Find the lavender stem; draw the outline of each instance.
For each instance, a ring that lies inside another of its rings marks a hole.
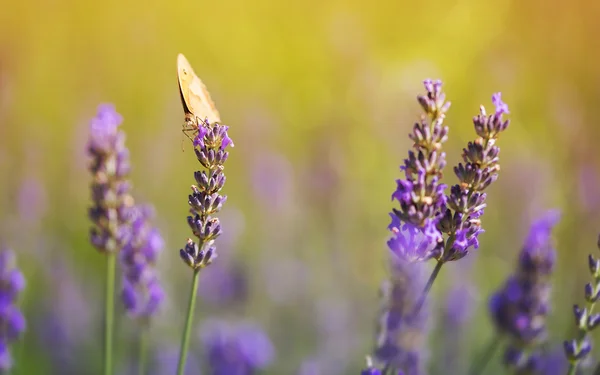
[[[433,285],[433,284],[437,277],[444,263],[443,261],[438,261],[427,282],[415,308],[412,313],[412,316],[416,316],[420,311]]]
[[[112,351],[114,311],[115,280],[116,260],[116,256],[114,252],[109,252],[107,255],[106,282],[105,309],[105,325],[104,368],[103,375],[112,375]]]
[[[193,315],[194,312],[198,286],[199,274],[200,269],[194,269],[193,273],[192,284],[189,300],[186,322],[182,336],[180,352],[178,366],[177,375],[183,375],[185,366],[186,360],[189,344],[189,338],[190,338]]]

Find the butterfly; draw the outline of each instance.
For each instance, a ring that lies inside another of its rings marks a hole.
[[[206,87],[201,80],[195,73],[193,69],[184,55],[180,53],[177,58],[177,75],[181,99],[185,115],[185,121],[182,131],[187,137],[193,140],[190,134],[194,135],[197,131],[200,122],[205,120],[209,123],[220,122],[220,115]]]

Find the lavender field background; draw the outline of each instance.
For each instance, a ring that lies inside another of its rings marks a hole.
[[[451,105],[445,123],[449,127],[446,178],[452,185],[457,180],[450,168],[459,162],[462,148],[475,137],[472,121],[482,103],[492,112],[491,94],[500,91],[510,110],[511,127],[500,137],[500,179],[489,187],[479,249],[444,267],[429,296],[430,314],[426,354],[429,374],[446,374],[450,366],[460,375],[494,334],[487,301],[513,271],[530,223],[551,208],[563,213],[553,233],[558,254],[552,281],[552,310],[548,317],[549,347],[561,349],[563,341],[576,335],[571,305],[583,302],[583,285],[590,280],[586,255],[596,253],[600,219],[600,128],[597,111],[600,100],[600,49],[596,49],[600,3],[590,1],[550,2],[535,0],[496,2],[464,1],[396,2],[321,1],[283,2],[270,0],[238,1],[108,1],[100,2],[40,1],[6,3],[0,15],[0,244],[13,249],[28,284],[19,301],[28,323],[26,333],[10,350],[16,363],[14,374],[93,374],[101,372],[104,259],[89,243],[90,172],[86,150],[90,123],[100,103],[113,103],[121,115],[131,156],[133,192],[136,201],[154,205],[157,225],[165,243],[156,265],[166,294],[150,330],[149,374],[174,374],[191,275],[178,253],[191,233],[186,222],[189,189],[198,166],[191,144],[186,141],[182,152],[182,112],[176,78],[176,55],[184,53],[211,93],[235,143],[227,162],[226,204],[219,216],[224,230],[217,242],[219,259],[202,271],[188,366],[189,375],[206,366],[206,336],[221,324],[260,328],[271,340],[255,346],[262,375],[316,375],[359,374],[373,348],[379,309],[378,289],[388,274],[389,211],[397,205],[390,200],[412,141],[407,137],[422,110],[416,100],[426,78],[441,79]],[[133,374],[136,346],[131,320],[116,301],[115,374]],[[505,374],[500,350],[485,374]]]

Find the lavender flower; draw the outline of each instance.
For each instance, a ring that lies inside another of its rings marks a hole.
[[[150,222],[154,215],[152,207],[148,206],[135,206],[129,240],[121,252],[121,263],[123,270],[123,289],[121,294],[122,300],[129,315],[133,317],[147,319],[154,314],[165,296],[154,267],[158,254],[162,250],[164,242],[157,228],[153,227]]]
[[[509,343],[505,350],[504,361],[507,366],[513,369],[515,374],[539,374],[543,362],[538,348],[546,339],[546,318],[550,310],[550,279],[554,266],[556,253],[551,240],[551,231],[560,219],[559,211],[554,210],[548,212],[542,217],[533,223],[531,227],[520,254],[516,272],[506,282],[503,288],[491,297],[489,306],[492,318],[499,333],[506,335],[509,339]]]
[[[198,124],[198,133],[194,140],[196,157],[205,170],[195,172],[194,175],[197,185],[192,185],[192,193],[188,199],[191,215],[187,219],[194,236],[198,239],[197,243],[189,239],[184,249],[180,249],[180,256],[185,263],[195,270],[203,269],[216,257],[214,241],[221,233],[221,226],[218,218],[212,216],[220,210],[227,197],[219,194],[226,181],[223,169],[229,154],[226,149],[230,144],[233,148],[233,143],[227,133],[228,127],[217,123],[210,124],[207,120]]]
[[[443,366],[443,374],[454,375],[467,373],[464,362],[465,357],[464,352],[464,344],[468,328],[473,315],[474,307],[474,300],[473,291],[471,285],[458,285],[451,288],[447,293],[443,315],[443,321],[442,325],[444,332],[443,336],[441,340],[443,347],[443,353],[436,362],[436,365]],[[466,272],[463,268],[461,271]]]
[[[25,330],[26,324],[24,317],[16,304],[18,298],[25,286],[25,280],[23,274],[16,268],[15,261],[15,254],[10,250],[2,250],[0,253],[0,324],[3,328],[0,332],[0,370],[7,371],[12,367],[12,358],[9,350],[9,346],[20,337]]]
[[[498,178],[500,148],[495,145],[497,138],[509,126],[509,120],[503,120],[503,115],[508,113],[508,107],[501,99],[501,94],[497,93],[492,96],[492,101],[496,107],[495,113],[488,116],[483,105],[480,109],[480,114],[473,119],[476,133],[479,137],[473,142],[469,142],[462,155],[464,163],[460,163],[453,169],[460,183],[452,186],[439,215],[438,229],[449,236],[440,247],[443,251],[438,255],[437,259],[442,262],[454,261],[462,258],[468,254],[470,248],[479,248],[478,236],[482,231],[480,218],[486,205],[485,203],[486,195],[483,191]]]
[[[593,282],[587,283],[584,288],[586,303],[584,307],[578,305],[574,305],[573,310],[577,331],[577,338],[564,342],[564,349],[566,356],[570,363],[569,371],[569,375],[575,374],[578,366],[589,354],[592,348],[591,342],[589,339],[589,333],[599,325],[600,321],[600,313],[594,313],[594,306],[600,297],[600,259],[597,258],[590,254],[588,257],[588,265]],[[597,242],[600,249],[600,235]]]
[[[101,252],[107,255],[104,335],[104,373],[108,375],[112,374],[112,339],[113,333],[116,255],[128,241],[131,230],[130,225],[133,213],[134,201],[130,194],[130,184],[127,179],[130,169],[128,150],[125,146],[125,134],[117,128],[122,122],[122,117],[115,110],[114,105],[106,104],[99,106],[97,115],[90,123],[90,136],[88,144],[88,153],[92,159],[90,169],[93,178],[91,188],[93,205],[89,210],[89,216],[94,225],[90,232],[91,243]]]
[[[382,305],[379,323],[377,340],[374,355],[374,359],[386,369],[397,371],[402,370],[408,375],[415,375],[424,374],[425,344],[427,337],[427,326],[428,314],[426,306],[414,314],[414,307],[419,298],[419,294],[425,284],[427,273],[424,264],[412,264],[396,257],[391,257],[391,278],[383,284],[381,289]]]
[[[268,366],[274,358],[274,348],[269,338],[258,326],[248,323],[231,324],[221,320],[210,320],[203,327],[202,341],[205,348],[210,375],[250,375]]]
[[[417,98],[424,111],[420,121],[414,125],[412,132],[409,136],[413,142],[414,151],[409,151],[408,156],[401,169],[405,174],[405,179],[398,179],[396,191],[392,195],[392,199],[399,201],[400,209],[393,208],[392,222],[388,228],[397,238],[403,229],[416,236],[420,233],[425,237],[421,242],[425,245],[419,247],[417,252],[413,247],[402,246],[395,239],[387,243],[391,251],[402,257],[407,257],[401,250],[410,249],[413,253],[407,256],[422,260],[437,256],[435,251],[437,244],[441,239],[441,235],[437,229],[437,214],[445,202],[444,190],[446,186],[440,183],[442,175],[442,170],[446,164],[445,153],[441,151],[442,145],[447,139],[448,127],[443,125],[445,115],[450,106],[450,102],[446,102],[445,95],[442,91],[442,81],[424,80],[424,85],[427,93]]]
[[[128,225],[133,204],[133,200],[130,194],[130,184],[127,179],[130,169],[129,152],[124,143],[125,134],[117,129],[122,122],[122,116],[116,112],[114,106],[109,104],[99,105],[97,116],[91,121],[88,148],[88,153],[92,159],[90,167],[93,177],[91,188],[93,204],[89,211],[89,216],[94,225],[90,233],[91,243],[102,253],[117,253],[127,241]]]

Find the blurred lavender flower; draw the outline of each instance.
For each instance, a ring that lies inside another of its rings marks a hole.
[[[228,309],[247,301],[249,290],[249,276],[247,270],[236,256],[235,251],[237,242],[240,235],[243,231],[244,221],[244,217],[237,209],[222,210],[221,217],[221,223],[226,225],[228,229],[219,239],[219,247],[221,250],[219,256],[219,261],[199,274],[199,279],[198,294],[203,300],[202,305],[214,307],[218,309]]]
[[[347,328],[357,326],[354,318],[356,309],[353,308],[349,299],[337,297],[328,296],[319,298],[314,304],[314,308],[316,313],[316,327],[318,330],[318,344],[313,348],[321,360],[321,366],[326,374],[331,375],[348,374],[348,358],[352,356],[362,346],[356,345],[361,342],[362,337],[355,332],[357,331]]]
[[[89,368],[90,364],[84,353],[93,353],[99,350],[99,342],[88,339],[96,332],[97,324],[97,312],[101,310],[97,300],[87,300],[87,296],[92,293],[85,289],[85,284],[73,274],[73,265],[69,263],[58,254],[51,254],[46,264],[45,270],[49,272],[45,283],[51,287],[43,293],[44,314],[35,322],[36,326],[32,328],[39,337],[42,346],[46,348],[46,352],[53,366],[53,373],[68,374],[78,374],[84,372],[83,368]]]
[[[46,212],[48,207],[46,191],[42,181],[33,176],[27,176],[21,183],[21,187],[19,190],[17,201],[17,208],[21,222],[26,225],[30,225],[40,220]]]
[[[429,80],[423,81],[427,94],[418,96],[418,100],[424,111],[420,121],[414,125],[413,131],[409,136],[414,143],[415,151],[409,151],[408,156],[401,169],[405,174],[405,179],[398,179],[396,191],[392,195],[392,199],[399,201],[400,209],[393,208],[392,222],[388,228],[396,237],[401,236],[402,229],[409,232],[411,236],[422,234],[423,239],[419,242],[423,245],[417,248],[402,246],[402,241],[392,240],[387,243],[391,251],[399,256],[422,260],[437,256],[435,252],[436,246],[441,239],[441,234],[436,227],[437,223],[437,214],[445,202],[444,190],[446,186],[440,183],[442,175],[442,170],[446,164],[445,153],[441,151],[442,145],[447,139],[448,127],[443,125],[446,113],[450,106],[450,102],[446,102],[445,95],[442,91],[442,82]],[[412,254],[404,254],[409,248]]]
[[[427,275],[426,267],[423,263],[413,264],[396,257],[391,257],[391,278],[383,284],[381,289],[382,303],[377,339],[374,354],[374,359],[385,368],[396,371],[403,370],[406,375],[416,375],[425,374],[424,369],[426,357],[426,351],[425,347],[428,333],[427,326],[428,316],[427,305],[419,310],[415,316],[414,307],[419,298],[419,294],[425,284]]]
[[[210,375],[249,375],[268,366],[274,358],[275,350],[269,338],[258,326],[248,323],[241,323],[233,324],[219,320],[210,320],[203,325],[202,332],[202,340],[205,350]]]
[[[180,255],[183,261],[195,271],[208,266],[216,256],[216,250],[213,245],[214,241],[221,233],[221,226],[218,218],[210,216],[219,212],[227,197],[219,194],[225,183],[226,179],[223,172],[224,166],[229,154],[226,149],[230,144],[233,148],[233,143],[227,132],[228,126],[206,121],[198,123],[198,133],[194,140],[194,150],[198,160],[205,170],[195,172],[194,175],[197,185],[192,185],[192,193],[188,198],[191,216],[186,219],[194,235],[198,240],[198,244],[189,238],[185,248],[180,250]]]
[[[540,370],[543,364],[538,348],[546,339],[546,318],[550,310],[550,294],[551,288],[550,279],[554,266],[556,256],[551,237],[552,228],[557,224],[560,218],[560,213],[553,209],[533,223],[531,227],[520,254],[516,272],[508,279],[503,287],[491,297],[489,307],[492,318],[499,333],[506,335],[509,339],[509,343],[505,351],[504,360],[505,364],[517,374],[541,374]]]
[[[564,349],[559,345],[556,347],[554,347],[547,351],[541,354],[540,360],[539,373],[545,375],[563,375],[567,372],[569,363],[568,362],[564,355]]]
[[[151,226],[151,221],[155,213],[151,206],[135,206],[132,215],[131,233],[127,242],[120,253],[123,272],[123,287],[121,295],[125,308],[129,315],[133,317],[146,319],[155,314],[164,296],[163,290],[154,267],[159,253],[164,246],[164,242],[157,228]]]
[[[296,375],[324,375],[325,373],[323,372],[320,364],[319,361],[313,358],[309,358],[309,359],[304,360],[300,366],[299,370],[297,371]]]
[[[247,271],[242,265],[234,261],[224,262],[220,261],[213,265],[200,275],[199,295],[207,303],[214,306],[224,308],[231,306],[232,304],[243,303],[248,299],[249,290]]]
[[[280,213],[287,210],[294,200],[293,196],[294,194],[293,167],[290,162],[282,155],[275,153],[262,153],[257,155],[252,164],[251,175],[251,185],[254,195],[260,202],[260,206],[266,208],[272,212]]]
[[[125,145],[125,134],[117,129],[123,120],[121,115],[116,112],[114,106],[109,104],[99,105],[97,116],[90,123],[90,136],[88,144],[88,153],[92,159],[90,167],[93,177],[91,189],[93,204],[89,211],[89,216],[94,225],[90,233],[91,242],[101,253],[117,253],[127,241],[127,225],[130,219],[133,200],[130,194],[130,184],[127,178],[130,171],[129,152]]]
[[[466,374],[466,370],[463,361],[466,357],[464,352],[465,335],[472,317],[475,303],[472,285],[466,285],[462,284],[451,288],[447,295],[441,323],[444,333],[441,340],[443,343],[443,353],[439,358],[443,359],[439,365],[443,366],[443,373],[450,375]]]
[[[588,257],[588,265],[590,273],[594,282],[587,283],[584,288],[586,303],[584,307],[578,305],[574,305],[573,310],[577,331],[577,338],[564,342],[564,351],[570,363],[569,370],[569,375],[575,374],[580,363],[588,356],[592,349],[592,345],[588,334],[600,324],[600,313],[594,313],[594,306],[600,297],[600,259],[590,254]],[[600,249],[600,235],[597,242]]]
[[[161,346],[156,350],[154,355],[153,366],[150,365],[149,374],[154,375],[174,374],[177,368],[178,352],[177,347],[165,346]],[[187,363],[184,373],[186,375],[201,375],[200,364],[197,358],[193,356]]]
[[[3,327],[0,331],[0,370],[7,371],[12,367],[13,362],[9,350],[9,346],[20,337],[25,330],[26,326],[25,318],[19,309],[16,304],[18,298],[25,286],[25,280],[23,275],[16,267],[14,254],[11,250],[5,249],[0,252],[0,325]]]
[[[443,251],[438,255],[438,260],[443,263],[460,259],[467,255],[470,247],[479,248],[478,236],[482,231],[480,218],[486,205],[485,203],[486,195],[483,191],[498,178],[499,164],[499,147],[495,145],[497,138],[509,126],[509,120],[503,120],[503,115],[509,113],[508,107],[501,99],[501,94],[497,93],[492,96],[492,101],[496,108],[495,113],[488,116],[483,105],[480,109],[480,114],[473,119],[476,132],[479,137],[473,142],[469,142],[462,155],[464,163],[460,163],[453,169],[460,183],[452,186],[439,215],[438,230],[448,235],[447,242],[440,247]]]

